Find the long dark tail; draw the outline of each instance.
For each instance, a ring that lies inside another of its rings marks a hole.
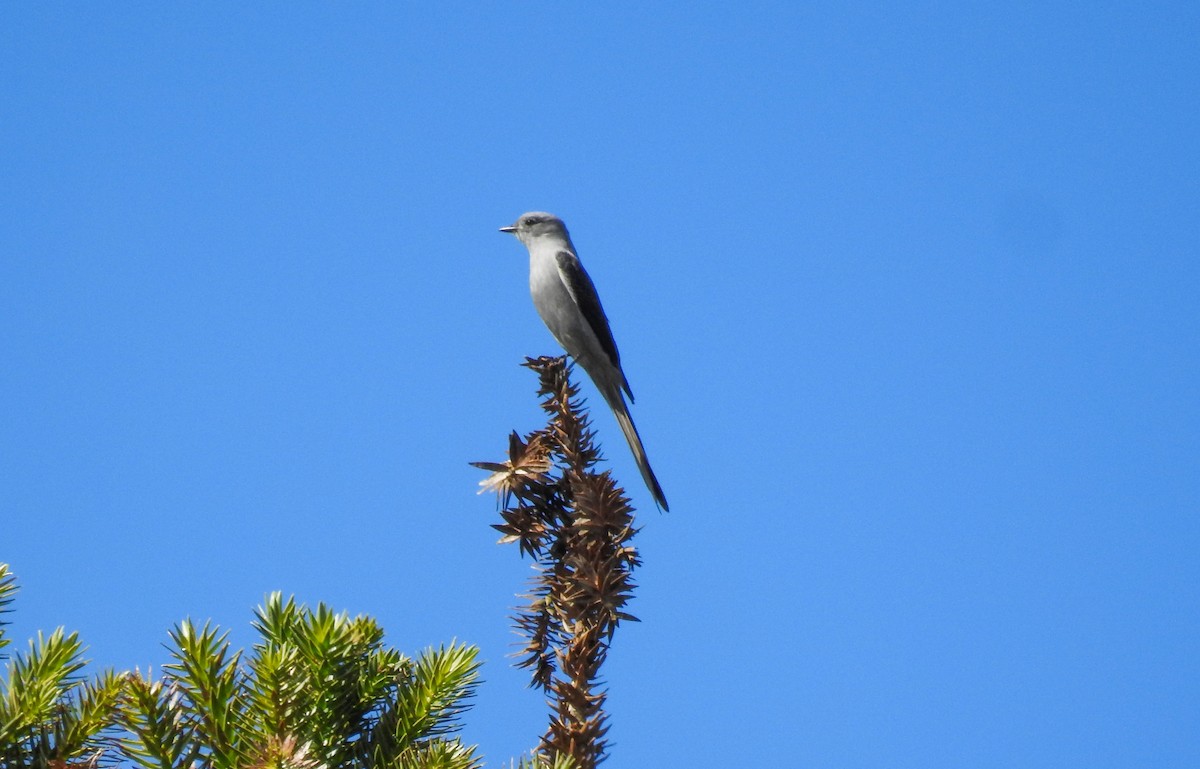
[[[669,511],[669,507],[662,489],[650,465],[640,436],[629,413],[628,407],[619,391],[617,391],[614,398],[607,399],[613,411],[632,452],[646,485],[659,508],[664,511]]]

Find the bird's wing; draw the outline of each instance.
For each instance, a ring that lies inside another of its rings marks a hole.
[[[611,363],[621,377],[621,385],[632,401],[633,396],[621,370],[619,353],[595,286],[576,255],[569,250],[561,250],[555,255],[560,276]]]

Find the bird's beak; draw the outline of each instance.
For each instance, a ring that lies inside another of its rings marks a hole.
[[[515,225],[512,225],[499,228],[499,232],[511,233],[515,233],[516,229],[517,229]]]

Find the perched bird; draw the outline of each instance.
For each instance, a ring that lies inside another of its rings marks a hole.
[[[513,233],[527,248],[530,255],[530,289],[535,307],[552,334],[572,359],[586,371],[612,410],[631,449],[646,484],[660,509],[669,510],[663,491],[651,468],[641,439],[630,415],[625,395],[633,402],[633,395],[620,364],[619,354],[594,284],[580,262],[564,223],[556,216],[541,211],[522,214],[513,225],[500,228],[501,232]]]

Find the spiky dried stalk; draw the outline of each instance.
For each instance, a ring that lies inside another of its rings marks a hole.
[[[606,757],[607,716],[601,670],[619,621],[637,621],[625,609],[636,589],[631,572],[641,563],[631,540],[637,532],[629,500],[608,472],[593,469],[602,457],[577,387],[571,382],[566,359],[541,357],[522,364],[539,374],[539,396],[549,419],[546,427],[521,438],[515,432],[510,436],[509,459],[502,463],[474,463],[494,473],[480,484],[501,494],[501,542],[518,542],[522,553],[534,558],[536,575],[525,606],[519,609],[513,621],[524,642],[517,665],[532,669],[532,684],[548,693],[553,713],[539,750],[552,760],[562,754],[573,758],[578,769],[592,769]]]

